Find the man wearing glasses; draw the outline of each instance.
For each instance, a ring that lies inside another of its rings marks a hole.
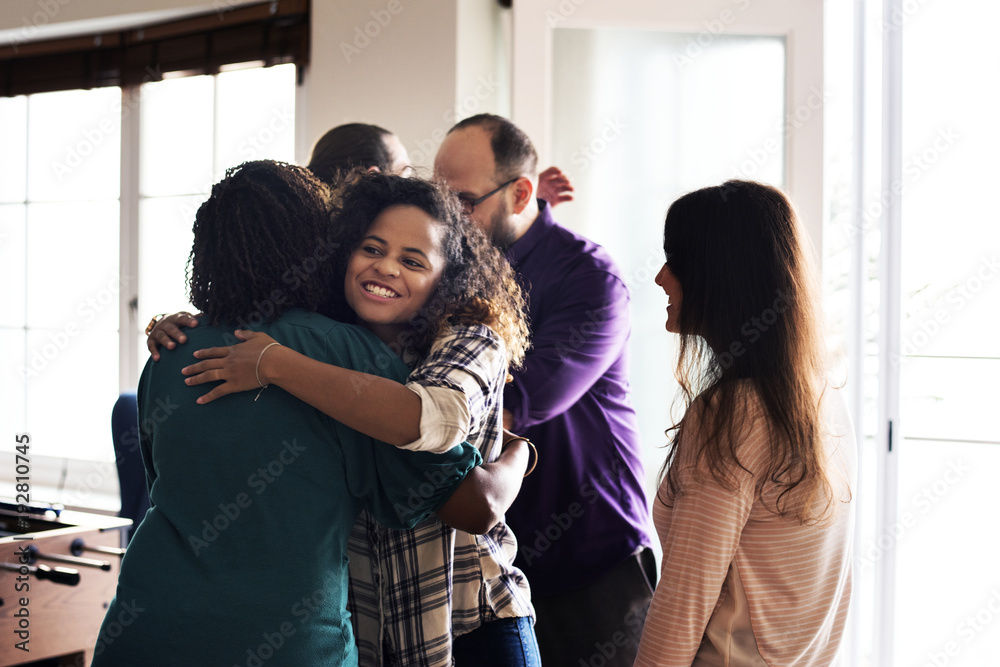
[[[609,255],[601,247],[554,222],[549,204],[537,199],[537,153],[525,133],[504,118],[483,113],[455,124],[444,140],[435,159],[435,174],[456,192],[471,220],[482,227],[506,254],[528,292],[532,342],[522,370],[516,372],[504,395],[505,427],[538,443],[538,471],[525,479],[519,495],[506,517],[520,544],[517,565],[527,574],[537,615],[536,629],[543,665],[632,665],[656,576],[638,429],[629,394],[627,347],[629,332],[628,291]]]

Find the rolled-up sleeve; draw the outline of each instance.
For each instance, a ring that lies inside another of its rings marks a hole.
[[[416,393],[421,399],[420,438],[412,442],[402,445],[402,449],[442,453],[465,440],[469,432],[470,422],[470,413],[465,394],[459,387],[425,386],[418,383],[408,383],[408,388]]]
[[[416,451],[443,452],[466,440],[472,439],[475,430],[489,409],[495,383],[506,374],[506,354],[502,343],[495,333],[483,326],[464,326],[455,328],[436,342],[427,356],[408,378],[407,387],[421,397],[420,439],[403,445],[404,449]]]

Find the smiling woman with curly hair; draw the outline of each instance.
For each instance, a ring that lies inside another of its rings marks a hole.
[[[406,664],[451,664],[453,645],[473,646],[477,655],[493,655],[499,664],[515,666],[537,654],[528,585],[523,573],[512,565],[517,543],[502,517],[517,493],[528,458],[526,440],[503,436],[502,398],[509,367],[520,363],[528,343],[523,294],[507,261],[478,228],[463,218],[457,197],[433,182],[376,172],[351,174],[335,191],[335,234],[338,293],[331,311],[370,330],[414,368],[405,387],[365,374],[321,362],[273,344],[279,340],[260,333],[236,332],[246,343],[195,353],[204,361],[187,369],[192,383],[225,380],[199,400],[209,402],[230,393],[273,383],[347,425],[404,449],[442,452],[465,440],[478,447],[485,461],[501,463],[486,483],[496,494],[468,499],[466,516],[447,508],[411,531],[391,530],[367,514],[352,539],[351,566],[354,620],[363,664],[383,660]],[[378,589],[372,571],[383,573],[382,589]]]
[[[385,341],[402,353],[414,353],[424,357],[434,341],[454,326],[481,325],[491,328],[504,342],[510,365],[517,367],[523,359],[529,335],[524,313],[524,296],[506,259],[478,228],[464,219],[458,200],[442,186],[425,180],[362,172],[356,173],[337,188],[334,237],[338,247],[337,265],[341,271],[340,280],[344,279],[351,257],[366,235],[373,221],[384,211],[395,206],[410,206],[418,208],[435,221],[440,230],[440,245],[444,268],[435,289],[402,330],[400,339]],[[340,312],[345,319],[362,316],[353,310]],[[345,297],[350,291],[345,284]]]
[[[181,369],[193,362],[192,349],[231,342],[233,327],[246,321],[292,350],[330,364],[369,369],[395,381],[404,380],[409,370],[370,332],[308,311],[329,302],[333,273],[332,262],[317,257],[317,242],[325,240],[329,229],[325,189],[307,170],[264,160],[231,169],[197,213],[191,261],[192,301],[204,310],[208,323],[190,331],[192,346],[164,351],[159,361],[146,363],[138,386],[139,436],[151,504],[123,559],[115,599],[109,608],[94,652],[95,667],[259,664],[274,656],[276,665],[356,665],[358,659],[347,610],[347,542],[361,509],[395,528],[409,528],[442,506],[481,457],[473,447],[464,444],[440,455],[406,451],[379,443],[339,423],[280,389],[228,398],[204,407],[195,401],[202,390],[186,385]],[[313,267],[293,283],[285,281],[286,272],[296,263]]]

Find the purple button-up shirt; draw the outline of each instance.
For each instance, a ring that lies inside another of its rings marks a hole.
[[[540,201],[540,213],[529,229],[507,252],[528,293],[532,346],[521,369],[504,391],[504,408],[513,414],[513,431],[531,439],[538,448],[539,460],[536,472],[525,478],[519,495],[506,515],[520,545],[517,565],[527,574],[534,595],[544,596],[563,593],[587,585],[623,561],[639,547],[653,544],[637,421],[631,401],[628,379],[629,293],[605,249],[554,222],[549,205]]]

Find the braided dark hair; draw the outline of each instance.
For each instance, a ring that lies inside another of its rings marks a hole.
[[[213,186],[210,197],[198,210],[193,228],[194,241],[188,263],[190,302],[203,311],[210,324],[235,324],[243,327],[272,320],[291,308],[322,311],[330,301],[336,274],[329,216],[330,198],[328,188],[306,168],[268,160],[244,163],[227,171],[225,178]]]

